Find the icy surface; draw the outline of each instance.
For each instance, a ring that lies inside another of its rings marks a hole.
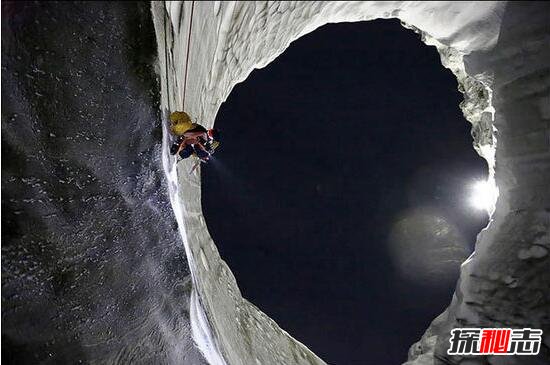
[[[500,195],[490,226],[479,235],[475,253],[464,264],[453,300],[448,309],[435,320],[420,341],[411,347],[407,364],[437,364],[445,359],[449,329],[460,326],[492,326],[537,327],[549,331],[550,276],[548,231],[550,226],[549,159],[548,125],[550,116],[549,82],[549,6],[542,3],[470,2],[221,2],[152,3],[159,50],[159,69],[162,81],[162,106],[169,110],[185,110],[200,123],[210,127],[220,106],[236,83],[243,81],[254,68],[264,67],[282,52],[294,40],[326,23],[370,20],[380,18],[399,18],[404,26],[420,33],[425,44],[437,47],[443,65],[454,73],[465,99],[461,106],[465,116],[472,125],[473,147],[487,160],[489,180],[498,184]],[[189,160],[178,164],[167,155],[165,130],[164,168],[170,182],[170,196],[185,247],[193,281],[192,307],[193,337],[208,361],[213,364],[324,364],[321,360],[250,303],[242,298],[232,273],[221,259],[207,229],[200,205],[200,171],[191,176]],[[511,359],[516,362],[543,363],[548,359],[548,346],[535,358]],[[502,358],[488,359],[481,361],[452,358],[453,363],[502,363]],[[187,80],[186,100],[183,106],[183,87],[185,76]],[[192,7],[193,20],[189,45],[188,40]],[[187,56],[190,61],[187,76],[184,67]]]
[[[189,308],[191,279],[169,199],[161,161],[161,117],[159,113],[159,87],[155,75],[156,45],[149,4],[133,2],[2,2],[2,364],[154,364],[183,363],[200,365],[206,363],[192,342]]]

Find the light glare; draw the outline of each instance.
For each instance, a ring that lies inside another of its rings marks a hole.
[[[481,210],[485,210],[491,212],[494,208],[495,203],[498,196],[498,189],[495,184],[491,181],[481,180],[483,181],[477,181],[472,187],[472,194],[470,200],[471,205],[477,209]]]

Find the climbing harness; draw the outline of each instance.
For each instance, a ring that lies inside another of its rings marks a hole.
[[[193,165],[189,172],[189,175],[192,175],[193,173],[201,163],[202,163],[206,164],[208,160],[206,159],[202,159],[197,157],[197,160]],[[219,144],[215,144],[217,145],[214,145],[208,153],[209,153],[209,158],[213,155],[217,148]]]

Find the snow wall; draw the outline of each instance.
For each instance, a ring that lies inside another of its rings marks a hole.
[[[541,354],[537,357],[517,357],[514,363],[546,364],[550,342],[550,262],[548,252],[550,248],[550,158],[549,135],[550,109],[550,7],[542,2],[283,2],[184,2],[152,2],[159,53],[158,71],[161,76],[163,112],[185,109],[198,123],[212,127],[219,107],[237,83],[244,81],[253,69],[264,67],[285,50],[292,41],[327,23],[364,21],[382,18],[399,18],[405,28],[420,33],[424,44],[437,47],[443,65],[454,73],[464,97],[461,107],[467,120],[472,124],[473,147],[487,160],[489,179],[496,181],[500,194],[489,226],[478,235],[475,252],[463,265],[454,296],[447,310],[435,319],[420,340],[410,348],[408,364],[505,364],[505,357],[474,359],[449,358],[446,354],[450,329],[456,327],[533,327],[545,330]],[[191,312],[193,339],[210,364],[325,364],[322,360],[288,334],[266,315],[242,297],[232,272],[221,258],[209,234],[201,209],[200,170],[189,176],[192,161],[185,161],[177,165],[167,152],[168,134],[165,126],[163,163],[170,187],[171,197],[192,275]],[[185,106],[183,102],[186,58],[189,58],[188,69]]]

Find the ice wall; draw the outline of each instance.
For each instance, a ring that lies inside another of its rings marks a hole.
[[[473,146],[488,162],[490,178],[496,177],[500,195],[491,224],[478,238],[475,254],[464,264],[453,300],[448,309],[435,320],[420,341],[411,347],[408,364],[430,364],[439,362],[445,354],[449,329],[458,326],[520,326],[549,328],[549,221],[550,194],[548,190],[550,154],[548,138],[550,113],[548,60],[549,56],[549,7],[543,3],[462,2],[179,2],[152,2],[159,49],[159,69],[162,85],[162,105],[165,110],[185,110],[204,126],[212,126],[217,111],[236,83],[243,81],[254,68],[264,67],[287,48],[290,42],[327,23],[371,20],[381,18],[399,18],[404,26],[422,34],[423,41],[438,48],[443,65],[454,73],[465,98],[461,106],[467,119],[472,123]],[[194,339],[209,362],[215,364],[321,364],[325,363],[283,330],[273,321],[242,297],[230,269],[221,259],[207,229],[200,205],[200,176],[188,174],[191,162],[185,161],[177,165],[164,149],[164,166],[170,185],[172,203],[186,250],[194,284],[191,308]],[[186,101],[183,106],[183,86],[187,77]],[[185,59],[189,59],[187,76],[185,70]]]

